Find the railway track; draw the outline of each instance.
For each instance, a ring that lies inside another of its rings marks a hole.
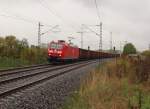
[[[24,72],[27,71],[31,71],[32,70],[44,68],[52,66],[51,64],[42,64],[38,65],[35,65],[24,67],[13,68],[13,69],[0,70],[0,76],[3,76],[11,74]]]
[[[33,68],[28,68],[16,70],[11,71],[11,69],[8,74],[8,72],[0,75],[0,99],[8,96],[17,92],[27,89],[31,87],[47,81],[51,79],[55,78],[64,74],[85,66],[94,63],[98,61],[85,61],[87,62],[82,62],[66,65],[57,66],[53,66],[49,67],[49,65],[43,66],[41,67],[37,66]],[[14,72],[16,71],[17,73]]]

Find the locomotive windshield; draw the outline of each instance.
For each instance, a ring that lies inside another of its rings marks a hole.
[[[53,49],[62,49],[63,45],[62,44],[52,43],[51,42],[50,48]]]

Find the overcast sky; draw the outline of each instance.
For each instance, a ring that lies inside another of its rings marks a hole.
[[[42,27],[42,32],[43,32],[49,29],[48,25],[56,26],[54,25],[60,25],[61,32],[57,33],[50,32],[42,36],[42,42],[47,43],[52,40],[56,40],[61,39],[67,40],[70,36],[76,38],[72,41],[77,45],[80,46],[80,34],[76,33],[81,29],[81,24],[92,25],[98,25],[100,21],[98,19],[94,0],[0,0],[0,36],[15,35],[18,39],[27,38],[30,44],[37,44],[38,21],[42,22],[46,26]],[[150,0],[97,0],[102,22],[103,22],[103,48],[106,49],[110,48],[110,32],[114,33],[112,37],[113,41],[113,45],[120,49],[120,41],[123,45],[126,41],[131,42],[135,45],[138,50],[143,50],[147,49],[150,42],[150,27],[149,29],[150,23]],[[84,48],[87,48],[88,44],[92,49],[98,49],[98,43],[99,37],[92,33],[84,33]],[[91,29],[99,33],[98,27],[90,26]],[[10,16],[12,17],[5,17]]]

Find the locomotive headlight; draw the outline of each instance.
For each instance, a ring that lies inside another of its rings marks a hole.
[[[49,50],[49,53],[53,53],[53,51],[51,50]]]
[[[58,51],[58,54],[62,54],[62,51]]]

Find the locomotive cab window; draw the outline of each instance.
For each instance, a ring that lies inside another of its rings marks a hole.
[[[63,45],[61,44],[57,44],[57,49],[62,49],[63,47]]]
[[[63,45],[62,44],[52,43],[50,46],[51,49],[62,49],[63,47]]]

